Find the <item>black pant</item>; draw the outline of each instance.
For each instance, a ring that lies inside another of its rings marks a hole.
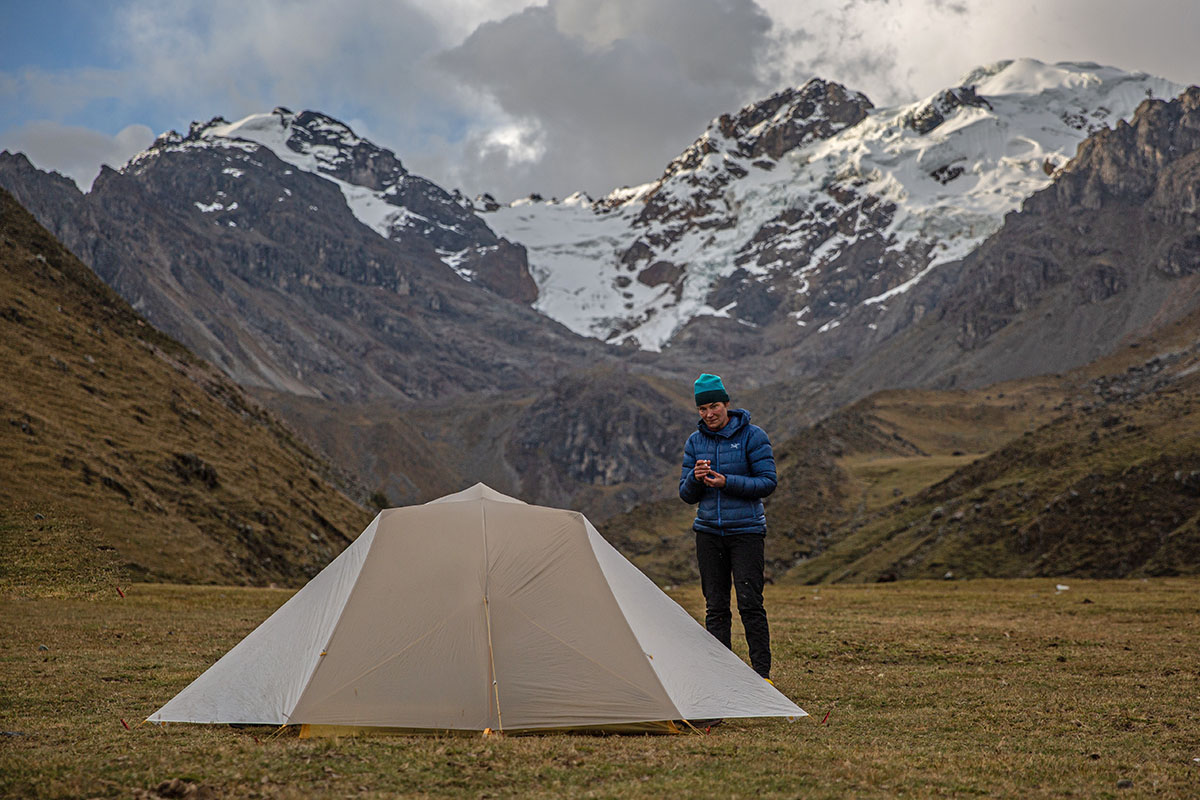
[[[763,603],[765,536],[757,534],[720,535],[696,531],[696,548],[702,587],[706,602],[706,629],[726,647],[731,647],[731,629],[730,588],[736,588],[738,610],[744,627],[752,667],[759,675],[767,679],[770,675],[771,659],[768,623]]]

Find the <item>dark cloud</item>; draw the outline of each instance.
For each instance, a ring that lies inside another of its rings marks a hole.
[[[585,0],[553,0],[547,5],[528,8],[501,21],[483,24],[460,45],[439,56],[438,64],[496,104],[497,116],[490,127],[478,129],[468,137],[458,177],[460,185],[510,194],[535,188],[546,194],[564,194],[579,189],[601,194],[618,185],[651,180],[716,115],[736,108],[771,88],[770,65],[772,22],[752,0],[613,0],[601,4]]]

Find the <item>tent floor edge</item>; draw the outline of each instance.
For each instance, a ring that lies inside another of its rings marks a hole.
[[[508,729],[504,731],[504,736],[529,736],[563,734],[586,735],[669,735],[687,733],[687,729],[676,721],[664,720],[633,723],[619,723],[548,728]],[[330,725],[322,724],[300,724],[299,735],[300,739],[363,736],[420,736],[443,737],[474,737],[486,735],[484,731],[456,729],[433,729],[375,726]]]

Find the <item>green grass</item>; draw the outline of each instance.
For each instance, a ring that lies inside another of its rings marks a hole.
[[[417,737],[304,740],[263,730],[174,724],[161,728],[137,724],[239,640],[290,595],[284,590],[134,584],[123,599],[111,587],[97,586],[76,597],[44,596],[10,585],[0,597],[0,730],[21,734],[0,736],[0,796],[25,798],[134,797],[170,778],[183,778],[217,797],[587,797],[802,797],[982,796],[1027,797],[1194,796],[1200,781],[1200,661],[1200,579],[1165,579],[1146,581],[1067,581],[1071,589],[1056,593],[1054,580],[1030,580],[768,587],[778,686],[814,716],[794,723],[770,720],[733,721],[702,737]],[[690,585],[673,593],[695,615],[703,601]],[[1122,780],[1133,781],[1133,793],[1117,790]]]

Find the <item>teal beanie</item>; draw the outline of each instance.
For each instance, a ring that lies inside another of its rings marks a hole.
[[[695,402],[697,406],[715,402],[729,402],[729,396],[720,377],[712,374],[704,373],[694,383]]]

